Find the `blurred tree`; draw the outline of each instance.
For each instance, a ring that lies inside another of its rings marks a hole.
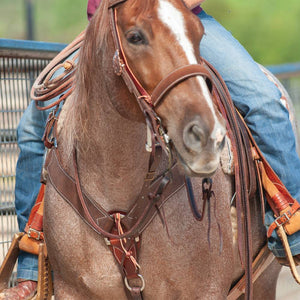
[[[281,1],[277,0],[207,0],[203,5],[206,12],[212,15],[236,37],[256,60],[263,64],[275,64],[300,61],[300,0]],[[87,0],[31,0],[34,6],[35,34],[36,40],[68,43],[87,26],[86,11]],[[24,0],[0,0],[0,37],[22,39],[26,38],[24,4]]]
[[[273,0],[207,0],[203,6],[207,13],[213,16],[238,39],[241,43],[257,61],[263,64],[273,64],[300,61],[300,0],[294,0],[285,1]]]

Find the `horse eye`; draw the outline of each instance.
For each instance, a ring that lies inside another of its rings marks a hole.
[[[126,38],[128,42],[135,45],[146,44],[146,40],[143,35],[140,31],[130,31],[126,34]]]

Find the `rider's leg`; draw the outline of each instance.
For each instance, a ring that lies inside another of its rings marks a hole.
[[[280,102],[281,93],[275,85],[269,81],[248,53],[232,35],[213,18],[202,11],[199,15],[205,29],[205,34],[200,45],[200,52],[203,57],[213,64],[225,81],[235,104],[243,115],[259,147],[274,170],[288,189],[292,196],[300,202],[300,160],[296,151],[295,138],[286,108]],[[283,248],[274,230],[271,240],[269,238],[269,247],[276,256],[285,256]],[[290,245],[293,255],[300,254],[300,230],[289,238]],[[274,220],[272,212],[268,211],[266,217],[266,225],[269,226]]]
[[[31,102],[23,115],[17,129],[18,145],[20,149],[16,170],[15,203],[20,232],[24,231],[25,226],[27,222],[32,208],[36,200],[40,187],[40,180],[42,167],[44,159],[45,149],[42,139],[47,119],[49,114],[54,108],[47,109],[42,111],[37,109],[34,101]],[[37,256],[22,251],[19,256],[18,263],[17,277],[20,279],[37,280],[38,273],[37,262]],[[40,102],[39,105],[44,106],[53,103],[59,99],[59,95],[54,98],[46,102]],[[55,78],[65,72],[65,68],[61,67],[53,74],[52,78]],[[71,59],[78,53],[76,51],[65,59]]]
[[[42,139],[48,115],[54,108],[42,111],[37,109],[33,100],[24,113],[18,126],[17,133],[18,143],[20,150],[16,170],[15,203],[17,216],[20,232],[24,231],[25,226],[27,222],[32,208],[36,200],[40,187],[40,179],[42,167],[44,159],[45,149]],[[36,282],[38,278],[38,257],[32,254],[25,252],[21,252],[18,259],[17,279],[23,283],[13,288],[4,290],[0,295],[0,299],[21,299],[27,299],[29,294],[36,290]],[[42,106],[48,105],[58,100],[60,95],[46,102],[40,102],[39,105]],[[55,78],[65,72],[64,67],[60,67],[53,75],[52,78]],[[77,53],[76,51],[65,59],[72,59]]]
[[[23,232],[33,206],[36,200],[40,186],[40,182],[41,168],[43,163],[44,151],[44,146],[42,140],[45,124],[47,116],[47,112],[41,112],[35,107],[35,103],[31,102],[22,117],[17,130],[17,138],[20,151],[16,169],[15,204],[18,222],[20,231]],[[9,299],[19,300],[28,299],[35,294],[37,286],[38,272],[38,256],[22,251],[19,253],[17,272],[18,285],[10,289],[6,289],[0,293],[0,299],[11,300]]]
[[[44,146],[42,140],[44,130],[47,117],[47,112],[42,112],[37,109],[34,102],[32,101],[24,113],[19,124],[17,131],[18,144],[20,149],[20,153],[17,164],[16,171],[15,202],[17,217],[20,231],[23,232],[33,206],[36,200],[39,191],[40,185],[41,168],[43,163],[44,151]],[[37,256],[22,251],[19,256],[18,264],[17,277],[20,279],[37,280],[38,273],[37,268]]]

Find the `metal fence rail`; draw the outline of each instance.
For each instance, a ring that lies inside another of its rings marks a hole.
[[[0,39],[0,262],[1,264],[10,244],[11,238],[14,233],[18,231],[14,207],[14,198],[15,170],[18,154],[18,148],[16,142],[16,129],[22,114],[30,101],[29,95],[31,86],[37,76],[53,57],[66,46],[65,44],[49,43],[26,41]],[[300,63],[268,67],[274,74],[278,76],[288,91],[294,103],[299,125],[300,123]]]

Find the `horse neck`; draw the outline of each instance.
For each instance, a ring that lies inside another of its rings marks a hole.
[[[86,134],[82,135],[79,141],[77,141],[78,155],[78,167],[81,184],[85,191],[89,193],[91,197],[100,201],[104,208],[108,210],[116,208],[126,210],[135,199],[139,193],[147,170],[149,156],[145,150],[146,132],[146,125],[141,122],[122,117],[111,103],[111,96],[104,93],[100,93],[101,97],[93,97],[88,100],[89,105],[87,113],[88,117],[86,121]]]

